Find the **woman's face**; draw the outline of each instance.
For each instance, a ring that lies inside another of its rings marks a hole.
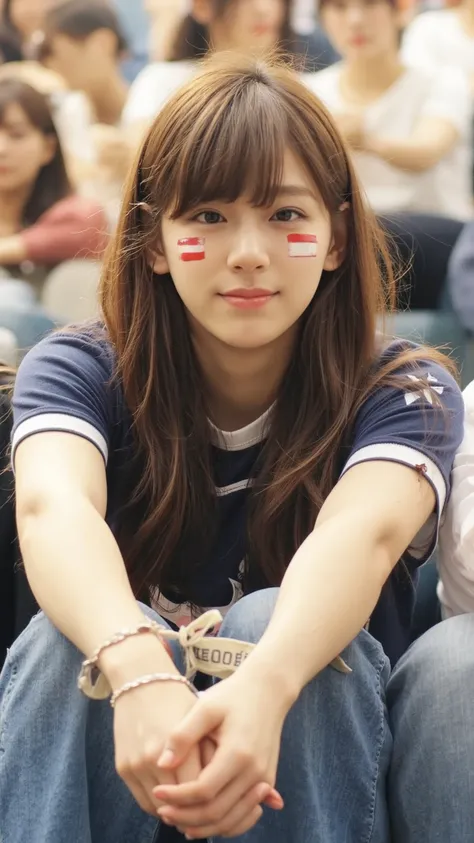
[[[6,107],[0,127],[0,192],[8,192],[26,189],[33,186],[42,167],[51,161],[54,156],[56,148],[55,138],[46,136],[33,126],[24,110],[17,104],[11,104]]]
[[[216,7],[215,0],[194,0],[193,7],[193,14],[196,19],[207,26],[209,30],[211,41],[215,49],[231,49],[243,52],[270,49],[278,43],[285,17],[286,5],[285,0],[228,0],[224,13],[216,16]]]
[[[51,7],[58,5],[61,0],[12,0],[10,7],[10,15],[11,21],[14,26],[20,33],[23,39],[27,41],[34,32],[42,28],[45,16]]]
[[[347,59],[373,58],[384,55],[398,48],[399,27],[400,23],[397,11],[388,0],[325,0],[322,6],[320,15],[322,23],[332,44],[343,57]]]
[[[244,349],[256,349],[277,341],[293,329],[315,295],[323,269],[335,269],[340,263],[343,247],[332,235],[329,215],[299,159],[288,150],[279,196],[271,207],[255,208],[244,195],[232,204],[219,201],[203,204],[177,220],[166,218],[162,221],[163,256],[158,256],[154,268],[158,274],[170,272],[177,291],[187,311],[195,340],[206,342],[210,336],[226,346]]]

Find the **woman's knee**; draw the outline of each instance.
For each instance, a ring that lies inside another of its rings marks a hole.
[[[404,655],[394,669],[388,688],[389,699],[393,704],[405,688],[422,701],[429,702],[443,694],[456,697],[467,688],[474,689],[474,614],[466,614],[451,618],[438,624],[418,639]]]
[[[220,630],[220,636],[255,643],[259,641],[266,629],[273,614],[279,591],[279,588],[268,588],[247,595],[240,599],[229,611],[225,617]]]

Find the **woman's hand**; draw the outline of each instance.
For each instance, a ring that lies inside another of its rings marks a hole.
[[[261,802],[277,810],[283,808],[283,801],[274,789],[283,723],[287,712],[275,688],[264,681],[249,684],[237,674],[207,690],[189,711],[180,724],[171,731],[159,763],[159,769],[169,773],[177,770],[184,761],[193,756],[202,741],[207,738],[214,742],[216,750],[195,781],[186,784],[160,785],[154,789],[154,795],[165,804],[158,812],[162,821],[176,826],[192,839],[205,837],[242,835],[258,821],[262,813]]]
[[[172,784],[195,781],[201,772],[202,766],[199,743],[195,744],[179,768],[172,771],[159,768],[157,762],[170,736],[197,703],[197,698],[185,686],[170,682],[164,683],[159,682],[139,687],[125,694],[116,701],[114,718],[115,756],[117,771],[142,809],[156,817],[159,803],[153,796],[153,790],[157,785]]]
[[[364,146],[365,133],[364,128],[364,117],[363,112],[349,112],[351,113],[340,114],[336,116],[337,126],[348,144],[355,150],[362,150]]]

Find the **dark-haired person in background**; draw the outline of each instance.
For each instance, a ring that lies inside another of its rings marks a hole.
[[[101,0],[68,0],[58,6],[54,6],[45,17],[42,40],[38,47],[38,57],[43,65],[63,78],[71,91],[85,94],[90,104],[88,136],[82,150],[75,148],[75,159],[78,169],[78,178],[88,195],[99,197],[106,203],[110,216],[114,216],[122,184],[137,144],[135,133],[130,139],[121,124],[122,114],[128,95],[128,85],[122,74],[121,61],[128,48],[116,12]]]
[[[36,31],[42,29],[44,17],[47,11],[62,0],[4,0],[2,14],[2,22],[14,38],[20,51],[24,48],[26,49]]]
[[[198,70],[198,60],[211,52],[235,50],[241,53],[253,54],[270,50],[277,47],[300,58],[301,69],[313,69],[326,66],[337,59],[337,54],[320,32],[315,42],[294,32],[291,25],[293,6],[292,0],[212,0],[192,0],[190,13],[183,18],[170,48],[169,59],[173,62],[155,62],[144,69],[132,86],[124,114],[126,124],[135,125],[138,131],[149,123],[173,91],[192,76]]]
[[[108,238],[106,216],[98,204],[74,194],[68,176],[58,136],[47,100],[31,86],[17,80],[2,80],[0,84],[0,265],[22,267],[31,270],[35,265],[47,268],[65,260],[77,257],[97,257],[102,254]]]
[[[45,16],[42,42],[39,46],[39,56],[43,64],[63,77],[71,90],[81,90],[87,95],[95,113],[96,123],[115,125],[119,123],[128,95],[128,86],[121,73],[120,61],[128,48],[115,11],[101,0],[68,0],[55,7]]]

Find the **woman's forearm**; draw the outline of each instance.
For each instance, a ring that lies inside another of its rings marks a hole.
[[[275,682],[290,707],[304,686],[336,657],[357,635],[367,622],[377,602],[384,582],[390,571],[390,564],[387,551],[375,542],[365,524],[344,525],[343,531],[338,519],[330,519],[315,529],[301,546],[291,562],[283,580],[273,617],[262,639],[241,669],[253,677]]]
[[[23,515],[19,518],[19,539],[28,579],[38,602],[55,626],[83,652],[88,656],[119,630],[134,627],[143,621],[143,614],[134,597],[119,549],[109,527],[91,503],[81,496],[61,502],[59,494],[53,503],[39,506],[37,510]],[[113,684],[127,681],[142,673],[175,669],[162,644],[153,635],[139,635],[105,652],[100,666]]]
[[[367,135],[364,140],[363,151],[377,155],[395,168],[411,172],[421,172],[429,169],[436,165],[447,153],[446,144],[440,139],[433,137],[429,140],[397,139]]]

